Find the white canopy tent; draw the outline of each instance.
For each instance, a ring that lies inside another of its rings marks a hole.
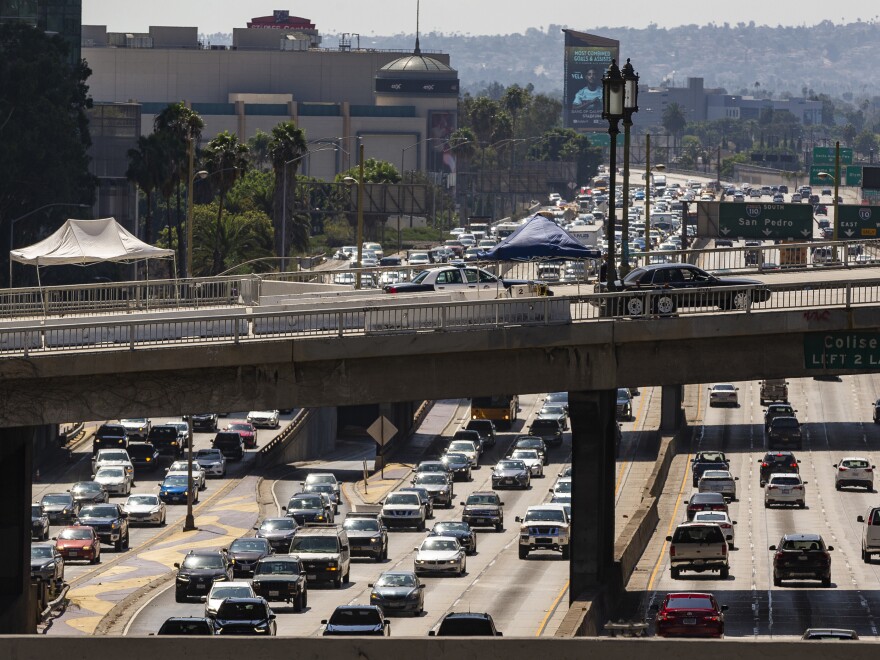
[[[176,280],[176,254],[174,250],[155,247],[140,240],[128,231],[113,218],[104,218],[91,220],[79,219],[69,219],[55,232],[44,240],[30,246],[10,251],[10,283],[11,281],[11,261],[34,265],[37,269],[38,285],[41,289],[39,268],[43,266],[64,265],[88,265],[101,262],[125,262],[163,258],[172,258],[174,262],[174,271]]]

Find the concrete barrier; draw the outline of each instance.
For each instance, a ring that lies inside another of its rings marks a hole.
[[[260,450],[257,455],[257,464],[262,467],[299,461],[312,460],[335,449],[335,442],[337,435],[337,408],[317,408],[304,411],[301,421],[293,423],[290,434],[281,434],[278,439]]]

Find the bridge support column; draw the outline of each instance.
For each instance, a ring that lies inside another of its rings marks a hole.
[[[684,389],[682,385],[664,385],[661,389],[661,431],[667,433],[672,432],[681,427],[683,420],[683,393]]]
[[[571,602],[586,591],[604,585],[611,576],[615,535],[615,509],[614,498],[617,433],[616,410],[616,390],[569,392],[569,411],[572,434],[572,454],[573,478],[570,579],[569,598]]]
[[[35,427],[20,427],[16,428],[0,428],[0,484],[3,484],[4,506],[0,508],[0,538],[4,539],[0,547],[0,634],[23,634],[36,632],[36,621],[31,601],[29,560],[30,554],[30,505],[32,494],[32,461]]]

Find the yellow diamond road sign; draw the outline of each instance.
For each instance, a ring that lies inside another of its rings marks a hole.
[[[386,417],[381,416],[367,429],[367,433],[381,446],[383,446],[394,437],[398,430]]]

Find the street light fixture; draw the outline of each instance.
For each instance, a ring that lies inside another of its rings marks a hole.
[[[609,213],[606,222],[606,238],[608,246],[607,276],[607,291],[615,291],[617,278],[616,265],[615,232],[616,216],[615,205],[616,171],[616,158],[617,136],[619,132],[619,122],[624,116],[625,82],[614,59],[602,79],[603,91],[603,107],[602,118],[609,122],[610,148],[609,207]]]
[[[15,224],[19,221],[47,208],[60,206],[64,206],[82,208],[91,208],[89,204],[73,203],[50,203],[41,206],[18,217],[11,220],[9,224],[9,250],[12,251],[14,247],[13,242],[13,231]],[[12,260],[10,254],[9,267],[9,288],[12,288]]]
[[[214,172],[209,172],[205,170],[199,170],[193,174],[193,159],[191,145],[192,141],[187,137],[189,144],[189,155],[188,172],[189,176],[187,190],[186,219],[186,277],[191,279],[193,276],[193,235],[194,231],[193,212],[193,200],[194,184],[196,180],[204,180],[213,175],[228,171],[240,169],[236,166],[221,169]]]
[[[638,111],[638,87],[639,77],[636,73],[628,57],[623,70],[624,88],[624,109],[623,113],[624,139],[624,156],[622,220],[621,270],[621,277],[625,276],[629,271],[629,184],[630,140],[630,129],[632,125],[632,115]]]

